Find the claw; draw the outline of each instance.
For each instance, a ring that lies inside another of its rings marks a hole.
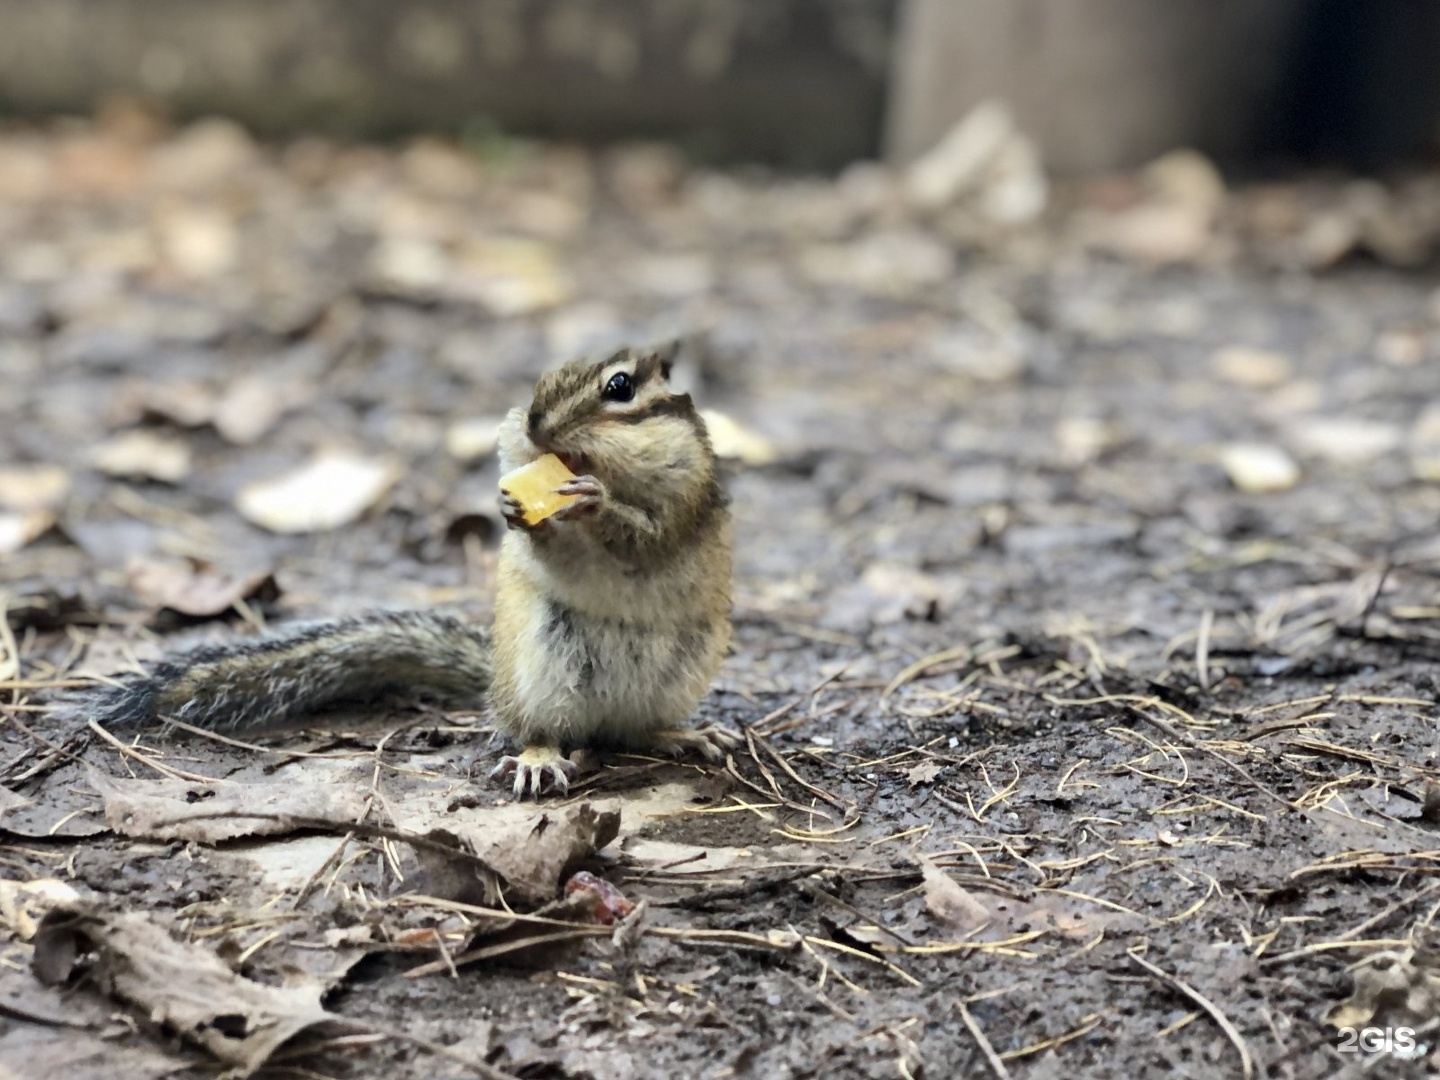
[[[579,774],[579,767],[563,756],[558,748],[549,746],[526,747],[519,755],[506,755],[490,773],[490,779],[501,781],[513,776],[512,792],[517,800],[522,800],[528,795],[538,799],[547,789],[562,796],[568,792],[569,782]]]
[[[655,746],[657,751],[679,757],[695,752],[706,761],[716,764],[723,763],[727,754],[740,746],[742,739],[738,733],[722,726],[709,724],[693,729],[670,729],[656,733]]]
[[[575,500],[562,507],[552,516],[560,521],[570,521],[597,513],[603,504],[605,497],[605,490],[600,481],[593,476],[586,475],[573,478],[558,487],[556,493],[563,496],[575,496]]]
[[[532,532],[546,525],[543,520],[532,525],[525,520],[525,507],[511,495],[503,492],[499,498],[499,508],[508,528],[528,532]]]

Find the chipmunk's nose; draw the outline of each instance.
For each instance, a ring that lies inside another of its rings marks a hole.
[[[543,430],[543,414],[540,410],[532,409],[527,415],[527,433],[532,442],[544,450],[548,433]]]

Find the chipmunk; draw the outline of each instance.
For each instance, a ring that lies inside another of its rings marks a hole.
[[[327,705],[401,691],[421,691],[474,708],[486,691],[498,729],[519,744],[521,753],[504,757],[490,776],[511,781],[517,799],[551,790],[564,793],[579,770],[565,751],[589,747],[699,754],[716,761],[739,740],[727,728],[686,726],[728,649],[731,563],[730,515],[707,430],[689,395],[674,393],[669,384],[671,350],[622,350],[598,362],[574,361],[540,376],[530,407],[510,410],[500,428],[499,461],[505,472],[552,452],[575,474],[558,492],[578,498],[532,527],[516,501],[503,493],[499,505],[509,528],[500,548],[493,632],[488,634],[449,615],[420,611],[372,614],[298,627],[251,642],[205,647],[174,657],[101,693],[92,713],[103,727],[170,719],[216,731],[296,726],[297,719]]]

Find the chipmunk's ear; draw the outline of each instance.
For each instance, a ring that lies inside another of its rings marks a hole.
[[[665,381],[669,381],[674,363],[684,344],[683,340],[678,338],[655,347],[652,351],[658,362],[661,375]]]

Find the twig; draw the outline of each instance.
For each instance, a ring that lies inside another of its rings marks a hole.
[[[998,1080],[1009,1080],[1010,1075],[1006,1066],[971,1014],[963,1001],[958,1001],[955,1007],[962,1021],[971,1034],[990,1068]]]
[[[133,747],[127,745],[97,724],[94,720],[89,720],[88,727],[103,740],[126,756],[131,757],[154,770],[172,778],[197,783],[213,784],[219,782],[218,778],[210,777],[173,768],[162,763],[140,752]]]
[[[850,803],[811,784],[799,777],[791,765],[760,736],[751,729],[746,729],[745,734],[752,756],[758,757],[755,750],[757,746],[764,750],[794,782],[810,793],[830,803],[848,814],[854,808],[854,804]]]
[[[1186,997],[1199,1006],[1213,1019],[1240,1054],[1244,1080],[1250,1080],[1254,1071],[1253,1058],[1243,1037],[1233,1024],[1215,1004],[1192,987],[1155,965],[1144,959],[1132,948],[1126,953],[1136,965],[1170,988]]]

